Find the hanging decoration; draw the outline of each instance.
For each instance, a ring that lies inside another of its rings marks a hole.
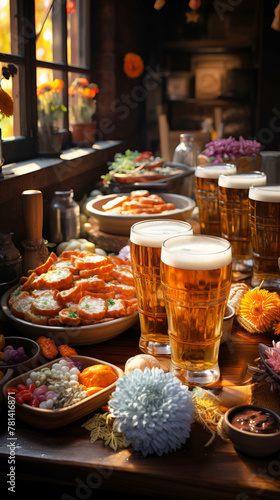
[[[276,31],[280,32],[280,2],[279,2],[274,11],[274,18],[271,25],[271,28]]]
[[[143,72],[144,68],[144,64],[142,58],[137,54],[130,52],[125,55],[124,60],[123,69],[125,74],[130,78],[136,78],[140,76]]]

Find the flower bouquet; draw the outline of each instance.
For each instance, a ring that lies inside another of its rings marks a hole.
[[[37,87],[38,108],[39,132],[38,139],[39,137],[39,151],[44,152],[53,153],[57,155],[61,152],[62,137],[59,133],[58,121],[67,110],[62,101],[59,94],[64,87],[64,82],[60,79],[56,79],[52,82],[46,82]]]
[[[95,139],[96,123],[93,118],[96,112],[96,101],[95,96],[100,91],[96,83],[88,83],[87,78],[76,78],[69,87],[68,93],[70,97],[69,99],[70,105],[70,120],[72,131],[72,137],[74,142],[80,142],[93,143]]]
[[[237,173],[248,172],[259,169],[261,160],[259,153],[261,149],[262,145],[255,140],[247,140],[240,136],[238,141],[231,136],[228,138],[217,139],[206,144],[206,148],[198,157],[198,164],[201,165],[208,163],[218,164],[219,163],[231,163],[237,165]]]

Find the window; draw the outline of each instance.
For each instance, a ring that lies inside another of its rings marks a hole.
[[[90,43],[89,34],[91,2],[87,0],[36,0],[25,2],[14,0],[0,0],[0,26],[1,30],[0,45],[0,69],[8,63],[14,63],[19,71],[13,79],[4,80],[2,86],[14,99],[14,116],[1,121],[0,125],[2,132],[5,163],[35,157],[38,151],[37,140],[38,129],[37,88],[41,85],[56,79],[61,80],[64,84],[61,93],[61,99],[66,110],[60,117],[57,124],[60,128],[69,129],[70,125],[69,114],[68,89],[75,77],[91,80],[90,61]]]

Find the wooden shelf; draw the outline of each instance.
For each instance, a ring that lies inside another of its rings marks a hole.
[[[210,98],[212,99],[205,98],[185,97],[187,98],[181,97],[183,98],[175,99],[168,99],[168,102],[172,103],[177,102],[182,102],[192,104],[196,104],[202,106],[209,106],[226,107],[232,104],[233,105],[241,105],[248,104],[248,100],[222,99],[216,99]]]
[[[251,51],[255,49],[255,45],[251,40],[242,38],[238,39],[233,38],[231,39],[208,39],[186,40],[178,40],[166,42],[164,45],[165,50],[170,51],[177,51],[192,53],[209,53],[214,54],[218,53],[241,52],[246,52]]]

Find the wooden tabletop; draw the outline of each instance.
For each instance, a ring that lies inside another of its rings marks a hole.
[[[232,444],[222,441],[218,436],[210,446],[205,446],[210,436],[199,424],[193,423],[190,437],[180,450],[161,457],[155,456],[139,457],[130,448],[114,452],[100,441],[91,444],[89,432],[80,425],[91,417],[88,416],[70,425],[56,430],[40,430],[16,420],[15,430],[16,448],[15,460],[16,484],[16,498],[23,494],[25,485],[30,492],[30,480],[35,489],[36,482],[40,481],[40,491],[51,492],[54,498],[73,499],[95,498],[109,492],[121,493],[123,498],[155,497],[178,499],[220,499],[225,500],[280,499],[280,453],[267,458],[252,458],[236,451]],[[221,374],[220,384],[239,384],[246,371],[247,363],[253,363],[258,354],[257,348],[259,341],[271,345],[271,336],[259,335],[252,335],[244,331],[234,319],[233,339],[221,345],[219,359]],[[138,321],[133,327],[111,340],[98,344],[76,347],[78,354],[89,356],[115,364],[123,369],[127,358],[139,353],[138,342],[140,333]],[[6,408],[2,403],[1,413],[0,466],[0,474],[4,480],[1,484],[5,485],[10,468],[9,461],[9,436],[7,432],[8,420]],[[0,333],[11,334],[18,334],[13,327],[4,322],[0,322]]]

